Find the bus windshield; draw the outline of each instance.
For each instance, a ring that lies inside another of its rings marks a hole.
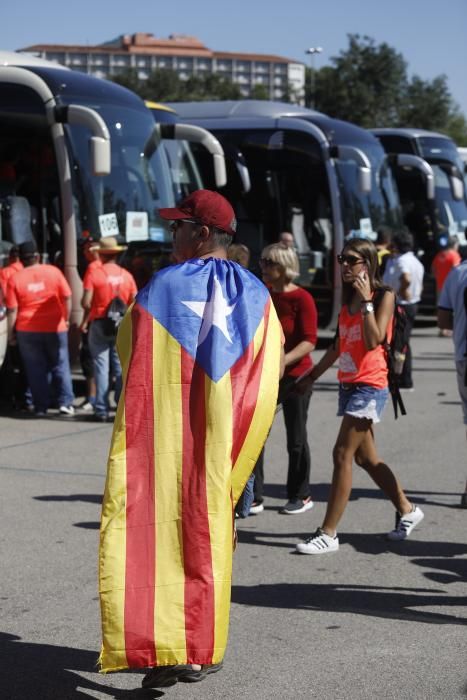
[[[72,176],[77,222],[77,235],[86,230],[95,238],[105,235],[120,235],[128,242],[146,240],[169,242],[171,238],[166,225],[158,215],[159,207],[174,206],[174,194],[166,152],[160,141],[150,112],[120,105],[83,103],[91,107],[103,117],[109,130],[111,139],[111,173],[104,177],[93,177],[89,154],[89,133],[84,127],[72,125],[65,127],[70,145]]]

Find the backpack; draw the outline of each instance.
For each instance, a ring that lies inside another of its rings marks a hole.
[[[408,347],[410,328],[404,308],[396,300],[392,323],[392,335],[390,343],[386,335],[382,344],[385,352],[385,356],[388,368],[388,385],[391,395],[394,409],[395,419],[398,417],[398,409],[399,407],[402,415],[406,415],[406,410],[400,393],[399,384],[399,378],[402,373]],[[392,289],[383,287],[375,291],[374,300],[376,310],[386,291],[392,291]]]
[[[106,310],[105,317],[102,319],[104,332],[107,336],[116,337],[119,326],[127,310],[127,306],[120,296],[116,296],[111,301]]]

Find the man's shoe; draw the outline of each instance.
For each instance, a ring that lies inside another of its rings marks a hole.
[[[298,514],[303,513],[311,509],[314,505],[314,504],[310,496],[306,499],[295,499],[288,501],[285,505],[280,511],[280,513],[285,514]]]
[[[185,667],[172,665],[172,666],[153,667],[144,677],[142,681],[142,688],[158,688],[169,687],[177,683],[178,679],[178,671]]]
[[[223,667],[223,662],[218,663],[220,664],[205,665],[204,664],[200,670],[194,670],[191,666],[183,667],[183,670],[179,673],[178,678],[179,681],[188,683],[197,682],[202,680],[209,674],[217,672]]]
[[[74,416],[75,413],[74,408],[72,405],[68,406],[62,405],[59,409],[59,414],[69,416]]]
[[[94,407],[92,403],[87,399],[84,399],[81,404],[77,405],[77,409],[87,412],[89,412],[93,411]]]
[[[320,528],[318,528],[315,533],[306,540],[297,544],[295,550],[301,554],[324,554],[334,552],[339,549],[339,541],[337,535],[333,537],[327,534]]]
[[[417,505],[409,514],[401,515],[395,528],[387,534],[387,539],[394,541],[400,541],[406,539],[412,531],[424,518],[424,513]]]
[[[223,661],[222,663],[202,666],[199,670],[192,669],[192,665],[181,665],[157,667],[150,670],[143,678],[142,683],[142,688],[158,688],[169,687],[175,684],[179,681],[188,683],[197,682],[203,680],[208,674],[217,672],[223,667]]]
[[[258,514],[264,511],[264,507],[263,502],[258,502],[254,501],[251,506],[249,512],[249,514]]]

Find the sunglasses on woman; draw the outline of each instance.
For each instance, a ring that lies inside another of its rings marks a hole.
[[[352,266],[361,263],[365,263],[365,259],[352,255],[340,254],[338,255],[337,256],[337,261],[339,265],[346,263],[350,266]]]
[[[261,267],[271,267],[275,265],[278,265],[278,263],[268,258],[260,258],[259,263]]]

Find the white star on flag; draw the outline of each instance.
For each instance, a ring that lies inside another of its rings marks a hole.
[[[201,301],[181,301],[185,305],[199,317],[203,319],[198,340],[198,346],[203,343],[212,327],[216,326],[230,343],[232,342],[227,326],[227,317],[231,315],[236,305],[229,306],[222,292],[222,287],[216,275],[215,277],[211,299],[205,302]]]

